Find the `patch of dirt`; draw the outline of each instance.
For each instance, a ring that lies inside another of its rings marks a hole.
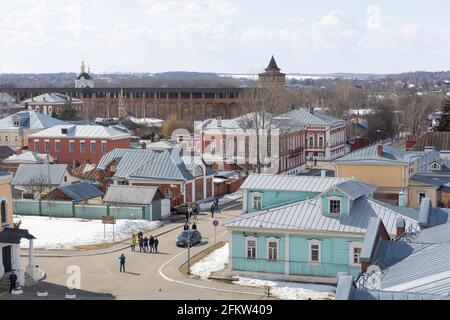
[[[77,250],[83,251],[90,250],[95,250],[106,249],[110,248],[116,244],[117,243],[103,243],[99,244],[83,245],[75,246],[74,249]]]

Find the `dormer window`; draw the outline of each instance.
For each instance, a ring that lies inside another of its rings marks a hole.
[[[435,162],[430,165],[430,170],[437,171],[441,170],[441,165],[439,163]]]
[[[336,197],[331,197],[333,198],[329,198],[329,213],[332,214],[340,214],[341,212],[341,199]]]
[[[13,125],[16,127],[20,127],[20,119],[14,119]]]
[[[262,194],[256,192],[252,194],[253,200],[253,210],[261,210],[262,208]]]

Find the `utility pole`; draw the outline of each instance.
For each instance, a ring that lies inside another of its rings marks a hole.
[[[190,205],[188,208],[188,267],[187,274],[190,275],[190,248],[191,238],[190,240],[191,234],[190,217],[190,209],[189,211]]]

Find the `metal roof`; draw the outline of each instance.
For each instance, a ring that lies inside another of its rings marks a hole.
[[[60,138],[85,138],[110,139],[127,138],[131,138],[131,135],[126,133],[121,132],[110,127],[106,127],[99,125],[57,125],[29,136],[33,138],[45,138],[49,137]],[[63,135],[62,129],[67,129],[68,133]]]
[[[91,184],[86,182],[82,182],[74,184],[58,188],[62,192],[75,201],[83,201],[100,197],[101,197],[105,194]]]
[[[67,125],[67,123],[58,119],[51,117],[35,111],[28,110],[26,111],[21,111],[10,116],[0,119],[0,128],[19,128],[14,124],[16,120],[20,122],[20,127],[34,129],[44,129],[52,127],[58,125]]]
[[[422,300],[450,300],[450,297],[441,295],[431,294],[414,293],[406,292],[393,292],[389,291],[373,290],[353,289],[351,295],[351,300],[386,300],[384,301],[391,300],[415,300],[413,301]]]
[[[344,193],[351,200],[355,200],[363,196],[364,195],[368,195],[373,194],[376,190],[377,188],[361,182],[350,180],[351,181],[346,181],[338,184],[334,187]]]
[[[370,218],[375,217],[380,217],[385,226],[388,233],[392,235],[396,235],[396,221],[398,217],[404,217],[407,228],[412,225],[418,227],[416,219],[403,215],[400,210],[394,210],[399,207],[387,206],[377,201],[363,197],[356,200],[350,211],[349,215],[342,215],[335,217],[324,215],[322,211],[322,199],[320,196],[313,199],[297,203],[247,214],[227,222],[225,226],[232,227],[250,229],[257,229],[262,228],[267,229],[327,232],[366,233]],[[418,217],[418,210],[412,209],[416,211]]]
[[[49,185],[49,174],[50,176],[50,185],[56,186],[55,185],[59,186],[63,181],[64,175],[67,170],[67,164],[20,164],[15,174],[12,184],[20,186],[33,185]]]
[[[0,146],[0,157],[9,157],[15,154],[15,151],[10,148],[11,147],[5,146]]]
[[[415,152],[409,152],[386,145],[383,145],[383,153],[382,157],[378,156],[378,145],[373,145],[371,146],[357,150],[342,157],[335,160],[336,163],[345,162],[357,162],[355,163],[364,162],[389,163],[411,163],[414,158],[418,158],[422,157],[425,153]]]
[[[332,116],[316,111],[311,112],[308,108],[304,107],[300,107],[300,108],[290,111],[276,118],[283,119],[291,119],[295,121],[304,125],[329,125],[342,124],[346,122],[341,119]]]
[[[54,159],[51,155],[47,154],[42,154],[30,151],[28,151],[18,155],[15,155],[11,156],[3,161],[6,163],[30,163],[34,164],[43,163],[48,161],[48,160],[53,163]]]
[[[271,175],[269,174],[250,174],[240,188],[242,189],[275,190],[292,191],[315,192],[323,192],[338,184],[348,181],[350,180],[347,178],[332,178],[326,177],[304,176]]]
[[[104,198],[104,202],[115,203],[133,204],[140,205],[146,205],[151,204],[158,190],[158,187],[131,186],[130,186],[110,185]]]
[[[80,104],[83,102],[79,99],[75,98],[59,93],[46,93],[29,99],[22,102],[23,104],[27,103],[30,105],[40,105],[48,103],[51,104]]]
[[[447,242],[450,243],[450,222],[448,222],[443,224],[432,227],[421,231],[418,235],[413,241],[413,242],[420,243],[443,243]]]

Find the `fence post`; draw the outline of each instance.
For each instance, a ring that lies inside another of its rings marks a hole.
[[[75,202],[73,199],[72,202],[72,214],[75,219],[76,216],[75,206]]]
[[[146,220],[145,214],[146,208],[145,204],[143,207],[142,205],[142,220]]]
[[[39,215],[42,216],[42,206],[41,201],[43,200],[39,199]]]
[[[110,205],[108,204],[106,205],[107,209],[107,216],[110,216]]]

